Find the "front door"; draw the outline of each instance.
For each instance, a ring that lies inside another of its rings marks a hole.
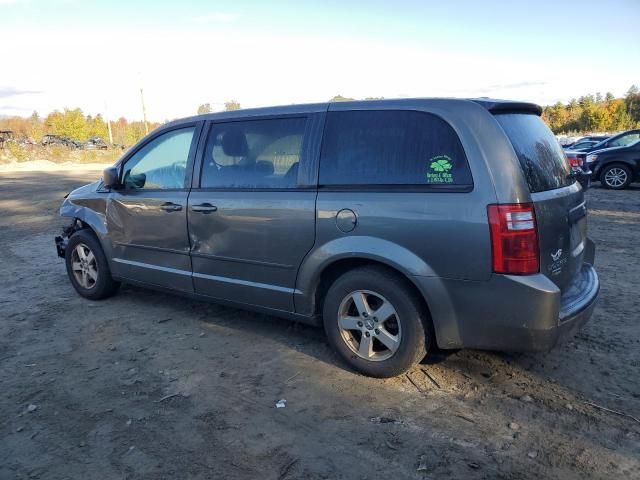
[[[199,188],[193,188],[189,198],[188,222],[192,248],[193,283],[197,294],[280,310],[293,311],[293,297],[298,267],[314,243],[316,190],[308,180],[308,158],[313,155],[308,145],[308,116],[292,116],[267,119],[232,121],[212,124],[205,144]]]
[[[193,292],[189,252],[190,246],[187,231],[187,208],[189,172],[192,167],[200,124],[191,124],[163,132],[151,138],[134,153],[126,159],[121,169],[122,181],[124,187],[111,193],[106,212],[107,226],[113,245],[113,272],[115,276],[182,291]]]

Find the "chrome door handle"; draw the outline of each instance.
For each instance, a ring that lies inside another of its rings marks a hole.
[[[168,202],[161,205],[160,208],[161,209],[167,212],[180,211],[182,210],[182,206],[178,204],[170,203],[172,202]]]
[[[191,209],[195,212],[206,213],[216,212],[217,211],[217,207],[208,203],[201,203],[203,204],[192,205]]]

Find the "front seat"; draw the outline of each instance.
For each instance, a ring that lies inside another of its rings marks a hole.
[[[230,157],[234,157],[235,160],[233,164],[228,164],[218,161],[214,158],[214,162],[219,165],[219,172],[220,176],[236,183],[242,177],[246,180],[246,174],[253,171],[255,162],[248,157],[249,151],[248,145],[245,134],[241,131],[232,129],[223,134],[220,140],[220,145],[225,156]]]
[[[236,130],[229,130],[222,135],[221,144],[224,154],[231,157],[246,157],[248,154],[248,146],[245,134],[243,132]]]

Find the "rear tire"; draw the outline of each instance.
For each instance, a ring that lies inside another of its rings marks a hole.
[[[630,184],[632,180],[632,172],[627,166],[620,164],[614,164],[604,167],[600,175],[601,184],[606,188],[610,189],[619,190],[626,189]]]
[[[402,277],[384,268],[372,266],[354,269],[344,274],[336,280],[327,293],[323,308],[324,326],[329,342],[345,361],[356,370],[368,376],[386,378],[400,375],[418,363],[426,356],[429,339],[425,327],[427,320],[422,304]]]
[[[120,283],[112,279],[108,263],[99,241],[93,232],[87,229],[77,231],[70,237],[66,247],[65,258],[67,273],[74,288],[81,296],[91,300],[99,300],[107,298],[113,295],[119,287]]]

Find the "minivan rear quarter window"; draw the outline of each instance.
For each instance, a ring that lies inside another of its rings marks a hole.
[[[438,116],[424,112],[410,111],[368,111],[329,112],[325,126],[320,165],[319,184],[323,186],[374,185],[399,185],[440,187],[455,186],[472,186],[472,179],[466,156],[459,138],[451,126]]]
[[[560,144],[541,118],[534,114],[509,113],[507,114],[496,114],[495,117],[509,139],[514,149],[529,187],[531,193],[556,189],[570,185],[575,181],[570,175],[570,168]]]

